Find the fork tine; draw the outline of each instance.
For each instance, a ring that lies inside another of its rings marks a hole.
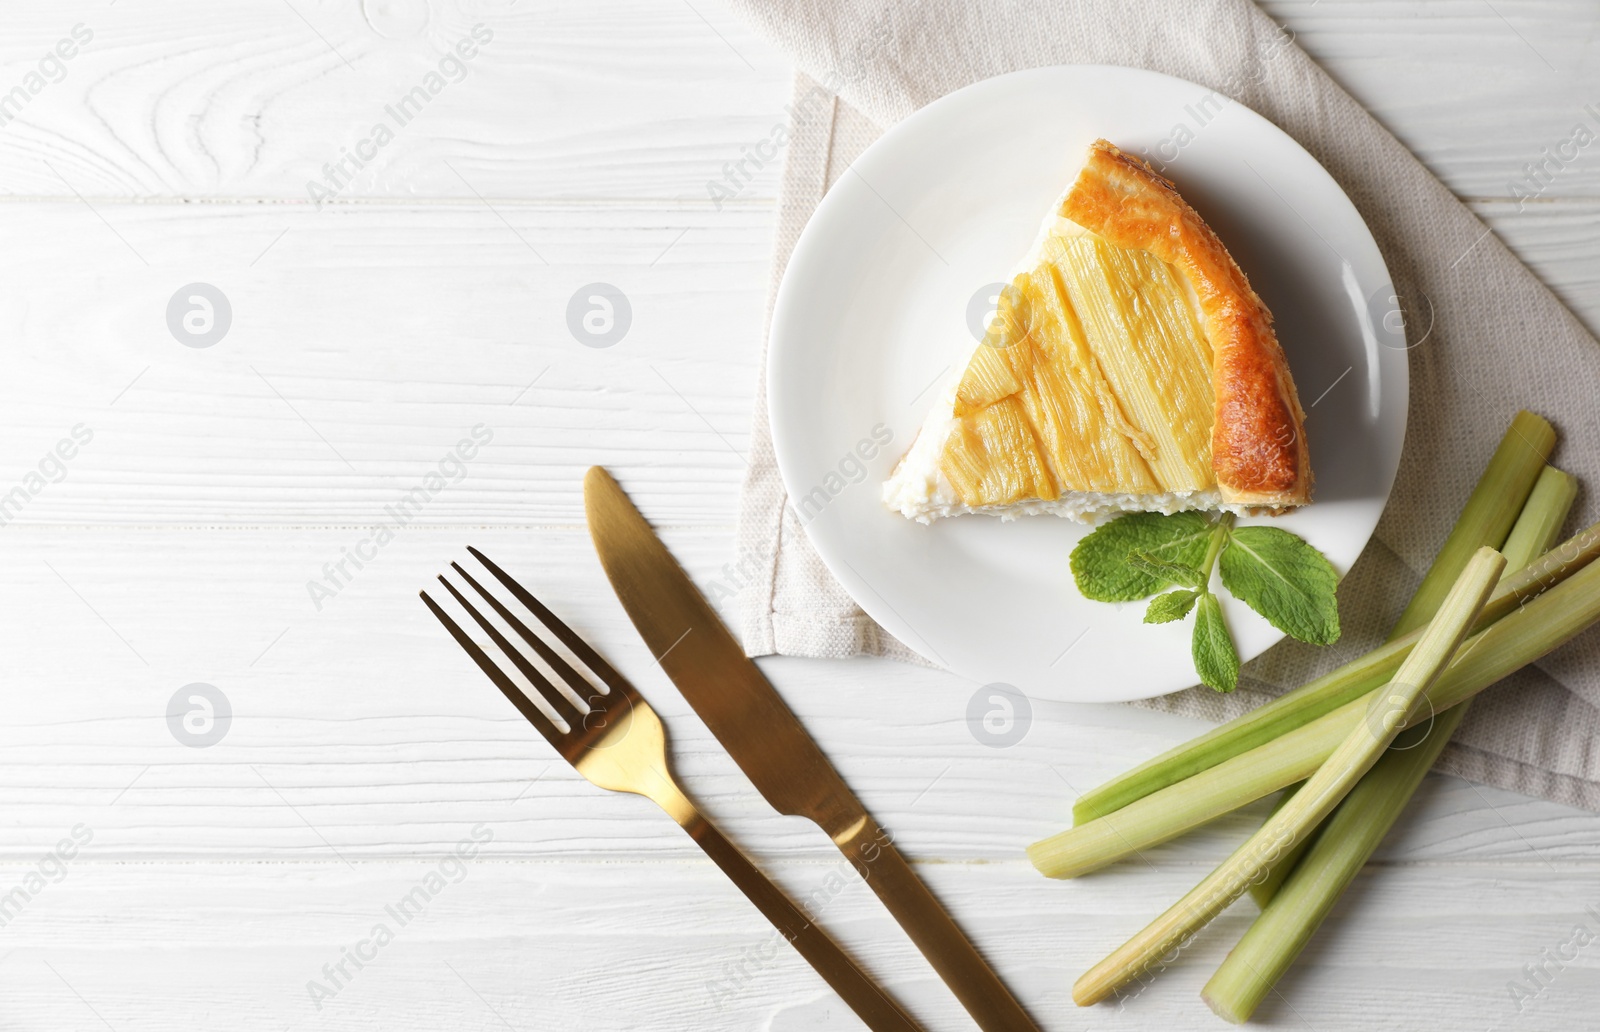
[[[425,591],[420,598],[451,635],[522,715],[541,732],[552,745],[559,745],[562,733],[532,702],[482,649]]]
[[[576,729],[582,725],[584,714],[575,706],[494,627],[481,612],[472,605],[453,584],[440,575],[439,581],[502,651],[531,682],[548,704],[554,708],[570,728]]]
[[[476,558],[575,655],[608,686],[620,692],[635,694],[633,686],[579,636],[497,565],[474,547],[468,546],[468,551]]]
[[[574,691],[586,703],[592,707],[599,704],[602,695],[596,687],[552,649],[522,621],[457,563],[451,562],[452,568],[487,601],[500,617],[508,623]],[[518,666],[526,675],[533,676],[531,665],[525,669],[520,661]]]

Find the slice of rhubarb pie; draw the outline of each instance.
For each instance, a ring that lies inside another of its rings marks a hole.
[[[958,378],[946,387],[882,492],[887,505],[920,522],[969,512],[1013,517],[1047,513],[1087,522],[1124,511],[1222,510],[1236,512],[1279,512],[1309,503],[1312,479],[1303,427],[1304,415],[1269,312],[1215,234],[1167,181],[1142,162],[1101,139],[1092,145],[1082,173],[1044,222],[1034,248],[999,295],[995,319]]]

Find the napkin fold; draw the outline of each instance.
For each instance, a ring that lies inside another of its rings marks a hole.
[[[1554,422],[1562,440],[1553,460],[1587,486],[1569,527],[1587,526],[1599,517],[1593,491],[1600,473],[1600,345],[1490,230],[1294,43],[1292,35],[1248,0],[1081,0],[1015,0],[999,4],[952,0],[886,5],[868,0],[731,0],[740,11],[797,62],[794,97],[784,119],[787,140],[774,265],[774,289],[803,226],[826,190],[884,129],[955,88],[1006,72],[1054,64],[1099,63],[1141,67],[1194,81],[1261,113],[1292,136],[1334,175],[1377,238],[1407,317],[1411,373],[1409,425],[1397,481],[1373,539],[1339,588],[1343,639],[1327,649],[1286,640],[1244,667],[1240,688],[1229,696],[1194,688],[1137,705],[1219,721],[1230,719],[1380,644],[1445,536],[1515,411],[1529,407]],[[1600,632],[1592,630],[1480,696],[1437,767],[1482,783],[1600,810]],[[738,533],[741,568],[755,572],[740,595],[742,631],[748,653],[828,657],[870,654],[926,662],[867,617],[835,581],[810,545],[783,489],[772,445],[762,368]]]

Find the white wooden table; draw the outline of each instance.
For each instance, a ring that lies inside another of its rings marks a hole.
[[[715,0],[236,0],[8,0],[0,49],[0,146],[0,491],[5,719],[0,722],[0,1027],[22,1029],[847,1029],[857,1022],[670,823],[643,801],[599,793],[567,770],[449,644],[414,595],[470,542],[522,575],[637,681],[670,722],[684,779],[715,816],[795,893],[824,894],[823,918],[934,1030],[972,1027],[918,955],[814,828],[770,813],[651,662],[605,585],[581,524],[580,473],[593,462],[613,467],[704,585],[723,578],[750,414],[774,215],[777,163],[718,212],[703,185],[783,113],[790,68]],[[1251,916],[1242,903],[1145,994],[1121,1009],[1072,1007],[1071,979],[1189,886],[1252,825],[1242,814],[1131,864],[1073,883],[1045,882],[1023,859],[1022,845],[1066,825],[1073,793],[1198,730],[1191,722],[1127,709],[1038,704],[1028,737],[1006,750],[978,743],[963,718],[973,684],[893,663],[773,660],[762,666],[1046,1028],[1217,1028],[1195,993]],[[1600,1003],[1600,945],[1582,952],[1520,1013],[1507,987],[1600,910],[1600,817],[1435,777],[1260,1018],[1307,1028],[1593,1028]],[[1600,17],[1586,0],[1431,3],[1273,0],[1270,12],[1482,215],[1590,324],[1600,328],[1600,147],[1587,152],[1536,200],[1519,206],[1510,185],[1600,99]],[[564,313],[578,286],[615,283],[632,301],[629,335],[606,350],[579,346]],[[472,428],[493,438],[390,544],[361,544]],[[184,346],[167,324],[168,300],[190,283],[211,284],[232,306],[226,334],[211,347]],[[234,715],[220,743],[183,745],[164,716],[173,693],[196,681],[216,686]],[[493,33],[404,126],[377,140],[372,129],[477,24]],[[401,927],[385,910],[445,866],[425,914]],[[315,602],[309,588],[350,550],[376,556]],[[394,937],[340,977],[327,973],[382,923]],[[461,872],[443,858],[474,831],[488,843]],[[63,865],[51,853],[74,832],[88,843]],[[323,169],[351,153],[363,162],[327,184]]]

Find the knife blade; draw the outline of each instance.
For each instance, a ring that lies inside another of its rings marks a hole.
[[[589,529],[605,572],[629,617],[666,674],[767,801],[782,814],[806,817],[821,827],[857,869],[984,1032],[1038,1032],[1036,1025],[900,854],[890,834],[870,815],[793,713],[723,623],[617,482],[601,467],[592,467],[585,476],[584,495]]]

